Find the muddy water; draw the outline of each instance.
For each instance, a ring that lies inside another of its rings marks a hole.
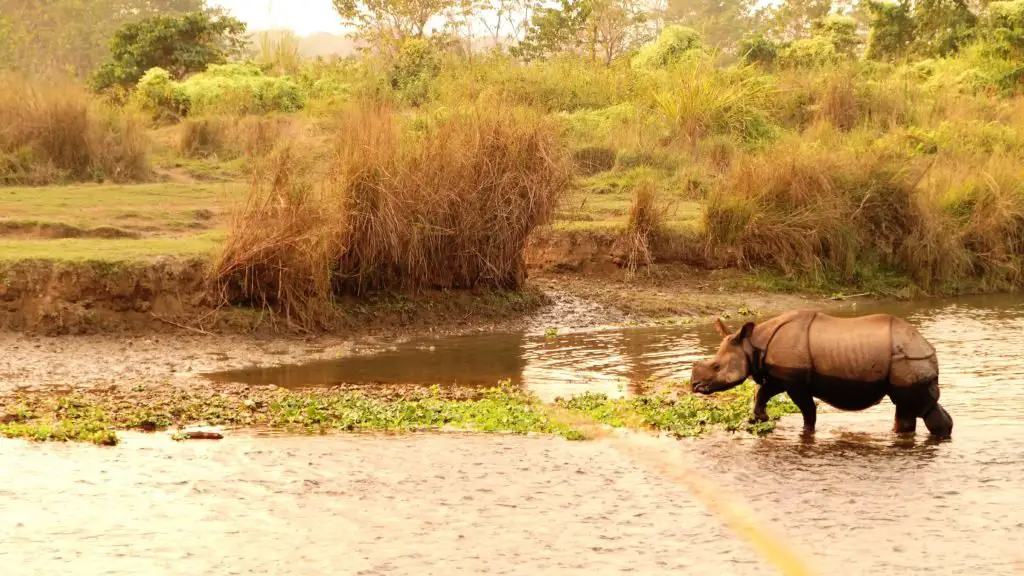
[[[603,442],[570,443],[555,439],[470,436],[259,438],[233,435],[221,442],[173,443],[164,436],[128,435],[123,446],[113,449],[0,441],[0,561],[4,574],[324,574],[547,574],[639,573],[644,574],[764,574],[768,567],[682,488]],[[887,309],[912,320],[939,350],[944,404],[956,422],[953,441],[931,443],[922,427],[915,439],[898,439],[889,433],[893,414],[888,402],[856,415],[822,410],[814,439],[801,437],[799,416],[786,418],[774,434],[762,440],[740,435],[662,443],[662,449],[741,499],[820,574],[1024,574],[1024,301],[1016,297],[907,304]],[[706,354],[718,340],[706,329],[668,328],[542,337],[515,334],[409,343],[388,351],[305,367],[220,376],[286,385],[319,385],[341,382],[408,381],[488,385],[510,377],[548,397],[587,390],[638,392],[645,380],[683,377],[691,359]],[[875,311],[863,303],[855,313]]]

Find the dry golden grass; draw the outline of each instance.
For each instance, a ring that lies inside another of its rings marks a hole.
[[[178,127],[177,152],[183,156],[193,158],[202,158],[215,157],[221,160],[229,160],[241,157],[258,158],[270,153],[281,141],[296,138],[300,131],[298,121],[292,118],[272,116],[246,116],[242,117],[216,116],[185,119]]]
[[[0,127],[0,184],[22,184],[37,185],[53,183],[109,180],[119,182],[145,180],[150,174],[147,139],[142,120],[130,110],[110,108],[89,95],[82,86],[67,82],[29,81],[19,75],[0,73]]]
[[[289,145],[272,154],[254,174],[251,201],[235,215],[230,237],[215,270],[226,299],[274,309],[299,326],[312,328],[329,321],[334,296],[380,290],[411,290],[422,288],[520,287],[525,275],[523,251],[531,230],[550,220],[557,199],[568,187],[572,169],[567,153],[558,143],[556,127],[538,115],[522,113],[504,107],[470,108],[408,124],[399,121],[385,105],[360,104],[343,114],[336,143],[319,172],[313,168],[318,164]]]
[[[624,241],[626,254],[625,259],[628,275],[633,276],[641,266],[647,268],[653,263],[652,244],[665,236],[664,225],[667,209],[661,202],[656,184],[650,180],[646,179],[637,183],[633,189],[633,197],[628,221],[624,235]]]
[[[1024,173],[1010,157],[994,157],[985,163],[935,166],[939,159],[908,164],[906,160],[870,150],[828,149],[789,144],[767,155],[745,158],[711,195],[705,210],[706,249],[715,254],[730,254],[736,262],[751,268],[768,266],[789,274],[857,282],[878,271],[904,274],[923,287],[947,291],[969,281],[980,282],[988,289],[1019,287],[1024,281]]]

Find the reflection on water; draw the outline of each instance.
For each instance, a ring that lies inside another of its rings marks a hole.
[[[409,342],[381,352],[301,365],[227,371],[209,375],[213,380],[277,385],[289,388],[345,384],[395,384],[493,386],[505,378],[515,384],[526,385],[545,400],[589,390],[619,395],[627,391],[637,392],[644,383],[653,380],[679,380],[687,378],[690,364],[720,340],[708,327],[686,330],[675,327],[579,332],[549,337],[530,337],[517,333],[498,333]]]

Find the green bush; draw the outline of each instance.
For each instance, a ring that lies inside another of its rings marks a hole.
[[[1007,1],[992,2],[988,7],[985,24],[986,28],[985,33],[986,46],[990,48],[992,54],[1008,59],[1019,59],[1024,53],[1024,0],[1011,0]]]
[[[852,56],[861,40],[857,37],[857,23],[852,17],[836,15],[831,15],[816,21],[812,25],[812,36],[828,39],[832,44],[837,54],[847,57]]]
[[[275,77],[265,76],[259,67],[250,63],[211,65],[205,72],[193,76],[182,82],[174,82],[166,71],[159,69],[148,70],[136,90],[135,97],[142,107],[156,114],[172,114],[177,116],[200,115],[213,113],[246,114],[263,114],[273,112],[294,112],[303,108],[305,98],[298,85],[287,76]]]
[[[692,29],[684,26],[673,25],[666,27],[656,41],[642,47],[634,57],[632,61],[634,67],[639,69],[662,68],[681,61],[693,52],[704,53],[704,46],[699,33]]]
[[[397,94],[400,101],[409,105],[419,106],[432,99],[436,90],[433,82],[440,72],[440,61],[437,52],[429,41],[421,39],[413,39],[407,41],[403,44],[395,61],[391,66],[388,72],[388,82],[392,90]]]
[[[780,51],[779,62],[782,66],[797,68],[812,68],[825,66],[833,64],[840,59],[840,55],[837,51],[834,43],[828,38],[819,36],[796,40],[783,47]]]
[[[188,102],[178,83],[174,82],[169,72],[161,68],[152,68],[145,73],[139,81],[134,93],[134,100],[141,108],[154,114],[157,119],[168,117],[176,118],[186,115],[188,111]]]
[[[739,52],[744,63],[751,64],[771,65],[775,63],[779,55],[779,45],[766,37],[760,33],[746,35],[740,42],[739,47]]]

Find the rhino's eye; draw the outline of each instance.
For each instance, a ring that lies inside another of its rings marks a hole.
[[[711,365],[711,369],[717,371],[719,370],[720,366],[721,365],[717,362],[713,362]]]

